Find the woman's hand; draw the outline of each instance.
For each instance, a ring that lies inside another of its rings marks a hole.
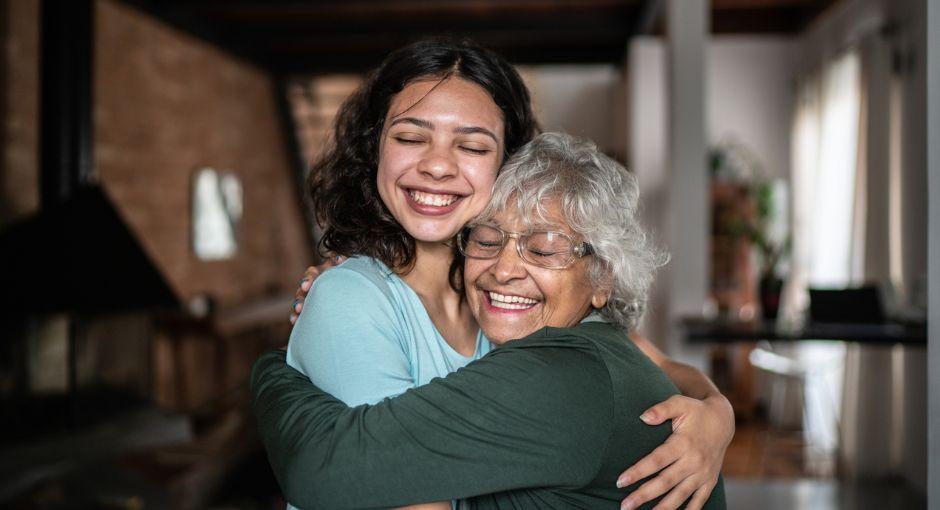
[[[295,299],[291,305],[290,323],[294,324],[302,311],[304,302],[314,280],[323,272],[342,263],[347,257],[330,255],[320,264],[316,266],[309,266],[306,270],[298,288],[295,293]]]
[[[633,509],[665,493],[667,495],[656,505],[655,510],[676,509],[691,497],[687,510],[700,510],[716,485],[725,452],[734,434],[734,412],[727,399],[718,394],[701,400],[677,395],[648,409],[640,418],[649,425],[658,425],[671,418],[673,434],[659,447],[625,471],[617,481],[618,487],[624,487],[656,473],[655,477],[647,481],[621,503],[621,509]]]

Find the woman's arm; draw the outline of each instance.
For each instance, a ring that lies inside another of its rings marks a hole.
[[[655,426],[672,419],[673,433],[665,443],[625,471],[618,480],[618,485],[625,486],[656,473],[661,473],[645,483],[624,500],[624,508],[631,509],[668,492],[659,505],[663,508],[676,508],[689,499],[688,510],[696,510],[702,507],[716,485],[726,450],[733,436],[735,428],[734,413],[731,404],[702,372],[693,367],[672,360],[646,339],[637,335],[631,335],[631,339],[672,381],[684,396],[675,396],[645,411],[641,417],[645,423]]]
[[[544,349],[503,348],[449,376],[373,406],[350,408],[316,388],[282,362],[283,353],[266,353],[256,364],[252,374],[253,405],[273,469],[289,501],[308,508],[381,507],[491,493],[517,488],[548,486],[583,486],[595,477],[610,435],[612,418],[610,382],[605,368],[597,359],[573,346],[564,346],[565,363],[546,362]]]
[[[334,269],[319,278],[309,272],[304,276],[310,280],[307,310],[296,319],[288,350],[289,363],[310,377],[311,381],[335,395],[348,405],[379,402],[383,398],[397,395],[414,386],[409,360],[404,349],[405,341],[392,300],[381,289],[382,281],[373,281],[365,275],[347,268]],[[451,510],[451,501],[411,506],[406,510]]]

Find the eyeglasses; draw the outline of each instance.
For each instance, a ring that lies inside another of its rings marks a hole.
[[[533,265],[550,269],[563,269],[572,265],[576,260],[593,253],[593,248],[589,243],[575,241],[566,233],[550,231],[535,231],[527,233],[508,232],[492,225],[471,225],[463,229],[458,235],[458,248],[465,257],[477,259],[490,259],[498,257],[510,238],[515,239],[517,252],[522,260]]]

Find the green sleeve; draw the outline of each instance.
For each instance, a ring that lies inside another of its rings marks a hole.
[[[504,347],[454,373],[373,406],[349,407],[312,385],[306,376],[285,365],[283,352],[265,353],[256,363],[252,373],[253,405],[272,467],[288,501],[301,508],[361,508],[393,506],[466,497],[525,487],[583,486],[597,474],[613,424],[611,386],[605,367],[594,352],[584,347],[519,342],[519,347]]]

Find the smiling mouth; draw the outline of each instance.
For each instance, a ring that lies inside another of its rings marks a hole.
[[[408,193],[411,199],[416,203],[423,206],[440,207],[445,207],[449,206],[458,200],[459,196],[452,194],[438,194],[409,189]]]
[[[519,296],[505,295],[490,291],[484,291],[483,293],[490,305],[495,308],[506,310],[527,310],[532,308],[537,305],[540,301],[530,298]]]

